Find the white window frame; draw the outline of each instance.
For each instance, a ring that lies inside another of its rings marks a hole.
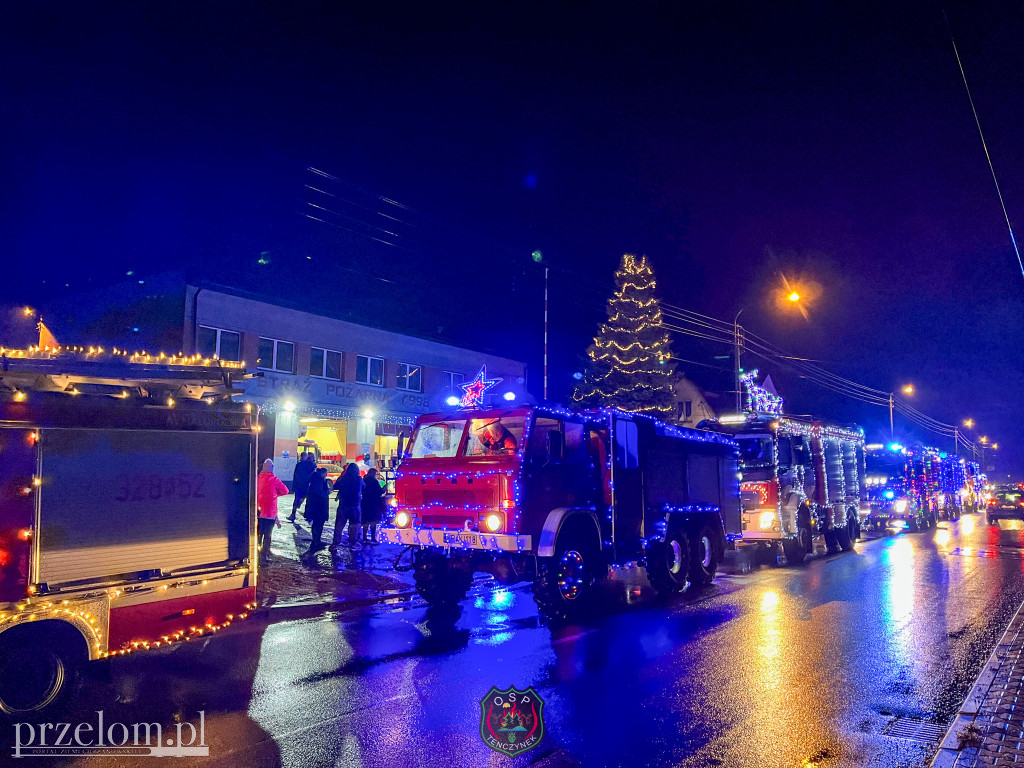
[[[216,338],[214,356],[215,359],[228,359],[221,356],[221,344],[222,334],[229,333],[236,335],[238,338],[238,357],[232,361],[242,361],[242,332],[210,326],[200,324],[198,327],[201,330],[211,330],[216,332]],[[197,346],[196,353],[200,353],[198,349],[198,336],[196,340]]]
[[[257,367],[261,370],[294,374],[296,361],[296,344],[290,341],[282,340],[270,337],[258,336],[258,349],[259,343],[265,340],[273,342],[273,357],[269,365],[264,361],[257,362]],[[292,348],[292,369],[281,369],[277,367],[278,347],[279,344],[289,344]]]
[[[423,366],[421,365],[399,362],[398,361],[396,375],[396,389],[413,392],[423,392]],[[406,381],[408,381],[411,371],[419,371],[420,386],[416,388],[408,386],[403,387],[398,384],[398,380],[401,375],[400,371],[404,365],[406,372]]]
[[[373,356],[357,354],[355,368],[355,382],[371,386],[384,386],[386,377],[385,364],[385,359]],[[371,363],[375,360],[379,360],[381,364],[381,380],[379,384],[375,382],[364,380],[360,380],[358,376],[359,358],[363,358],[367,360],[366,372],[368,379],[371,373],[372,367]]]
[[[312,362],[312,350],[319,350],[324,353],[322,366],[320,374],[310,373],[311,377],[328,379],[334,381],[339,381],[343,380],[344,371],[343,367],[344,363],[344,354],[340,351],[311,345],[311,364]],[[330,352],[339,356],[338,377],[327,377],[326,372],[327,356]]]
[[[462,373],[449,371],[443,371],[444,381],[444,386],[443,391],[449,391],[454,393],[466,380],[466,375]],[[460,381],[456,383],[455,381],[455,377],[460,377]]]

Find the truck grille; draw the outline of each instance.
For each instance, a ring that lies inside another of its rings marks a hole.
[[[421,517],[423,527],[438,528],[445,528],[462,530],[466,520],[470,520],[470,530],[477,530],[477,522],[475,513],[466,512],[457,514],[423,514]]]
[[[449,508],[458,507],[494,506],[494,491],[488,490],[437,489],[439,490],[424,489],[421,502],[425,505],[434,504],[441,504]]]

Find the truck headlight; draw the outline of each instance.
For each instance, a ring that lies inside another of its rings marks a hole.
[[[404,528],[408,526],[410,522],[410,518],[407,512],[401,511],[396,514],[393,522],[396,527],[400,528]]]
[[[760,529],[766,529],[771,528],[775,521],[775,511],[767,511],[761,513],[759,520],[759,525]]]
[[[893,507],[894,511],[898,514],[902,514],[906,512],[908,507],[908,501],[905,499],[901,499],[894,502]]]
[[[493,513],[486,516],[484,523],[487,530],[493,533],[498,532],[502,527],[502,517]]]

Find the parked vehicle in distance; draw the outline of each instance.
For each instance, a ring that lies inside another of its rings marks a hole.
[[[993,491],[987,503],[987,520],[989,525],[995,525],[999,519],[1011,519],[1024,520],[1024,490],[1014,486],[1000,486]]]
[[[524,407],[475,409],[419,416],[396,479],[393,524],[378,530],[379,541],[413,545],[416,587],[429,604],[428,619],[455,620],[474,572],[488,572],[502,584],[530,581],[541,614],[556,620],[578,616],[598,599],[594,584],[608,575],[610,565],[645,564],[652,586],[666,594],[711,582],[730,542],[740,531],[736,444],[725,435],[667,425],[650,417],[613,410],[577,412],[549,406]]]

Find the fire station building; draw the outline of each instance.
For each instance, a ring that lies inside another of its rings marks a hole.
[[[187,286],[184,351],[245,362],[260,375],[246,383],[246,399],[260,406],[273,430],[273,455],[294,457],[299,450],[314,446],[324,459],[337,459],[340,464],[366,455],[381,464],[398,453],[399,443],[419,414],[447,408],[447,399],[462,396],[461,384],[471,380],[483,365],[489,377],[502,379],[497,396],[525,399],[525,364],[510,359],[350,323],[232,293],[227,290]]]

